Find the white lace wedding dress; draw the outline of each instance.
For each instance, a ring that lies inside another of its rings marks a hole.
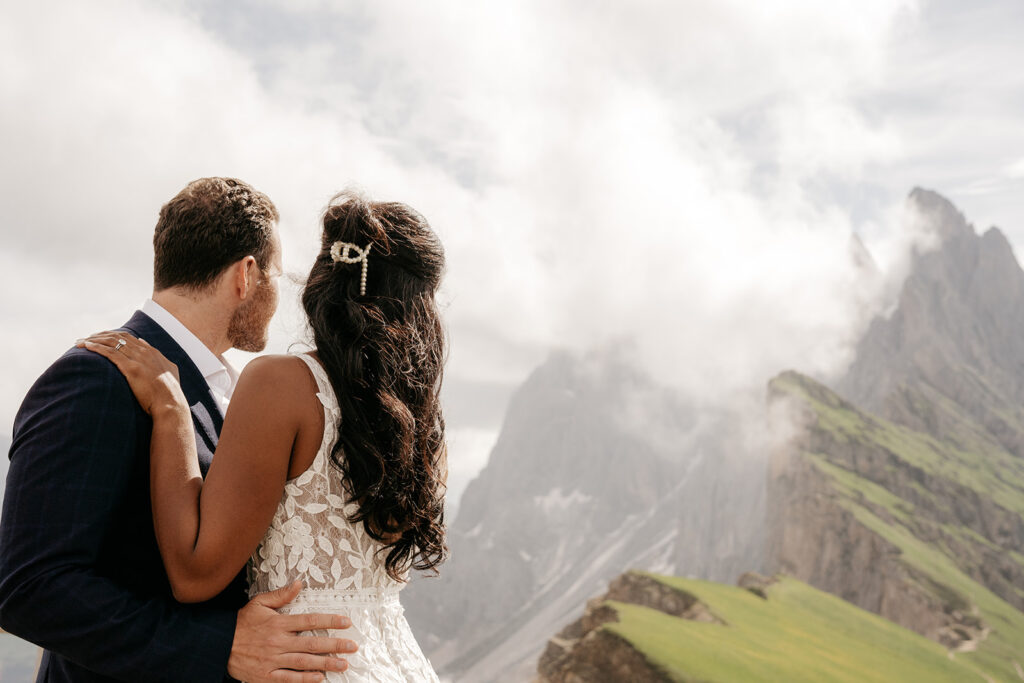
[[[338,613],[352,618],[350,629],[312,632],[352,639],[359,645],[358,653],[345,656],[350,666],[344,673],[329,672],[326,679],[333,683],[401,683],[439,680],[422,652],[406,620],[398,598],[402,584],[389,577],[384,566],[385,553],[375,553],[382,546],[365,532],[362,522],[354,525],[346,520],[355,505],[347,500],[338,470],[330,463],[330,454],[337,438],[339,406],[325,370],[315,358],[305,354],[297,354],[309,367],[316,380],[325,413],[325,427],[321,446],[311,466],[301,475],[286,482],[284,493],[269,529],[248,563],[249,597],[286,586],[299,577],[306,586],[294,601],[279,611],[290,614],[311,613]]]

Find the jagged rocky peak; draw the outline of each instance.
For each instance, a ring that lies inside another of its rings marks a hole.
[[[982,285],[991,285],[1011,288],[1010,292],[997,292],[994,294],[1009,294],[1014,297],[1020,296],[1024,293],[1022,272],[1010,242],[1002,231],[998,227],[992,226],[980,238],[978,272],[985,276]]]
[[[454,529],[467,531],[499,513],[491,504],[511,490],[538,497],[538,506],[563,507],[577,500],[623,496],[647,500],[660,494],[665,470],[660,466],[645,470],[640,464],[653,459],[669,463],[676,460],[684,435],[692,429],[696,419],[694,410],[669,388],[659,385],[631,363],[622,348],[609,347],[582,354],[565,350],[553,351],[512,396],[497,443],[485,469],[466,489]]]
[[[858,405],[913,428],[923,430],[938,429],[937,436],[951,437],[950,420],[919,415],[922,394],[945,409],[955,406],[998,439],[1000,444],[1017,454],[1024,454],[1024,275],[1005,236],[995,227],[978,236],[962,214],[946,199],[935,192],[915,188],[908,200],[916,206],[925,232],[941,237],[937,245],[915,253],[892,316],[875,318],[858,346],[855,360],[836,388]]]
[[[952,203],[936,193],[916,188],[907,200],[920,220],[920,232],[933,238],[914,251],[894,311],[874,318],[858,345],[855,360],[834,391],[794,372],[783,372],[769,383],[769,406],[777,399],[792,438],[773,452],[768,487],[766,550],[769,570],[787,573],[930,638],[954,652],[988,649],[992,653],[1016,651],[1024,627],[1018,611],[1024,608],[1024,559],[1018,552],[1024,542],[1024,459],[1024,428],[1024,275],[1004,234],[995,227],[980,235]],[[1010,650],[1000,639],[1016,641]]]
[[[957,238],[975,236],[973,225],[969,224],[964,215],[950,201],[940,194],[931,190],[915,187],[910,193],[908,201],[920,214],[926,223],[923,227],[929,232],[938,236],[942,242]]]

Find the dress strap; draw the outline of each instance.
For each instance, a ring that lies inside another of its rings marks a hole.
[[[323,405],[328,415],[336,421],[339,417],[340,410],[334,390],[326,371],[320,362],[309,354],[303,353],[294,354],[306,363],[314,377],[318,390],[317,396]]]
[[[331,387],[329,379],[323,366],[314,358],[309,354],[303,353],[294,354],[306,363],[314,377],[318,387],[318,391],[322,392]]]
[[[321,470],[337,437],[340,417],[340,407],[326,371],[317,359],[306,353],[294,354],[305,362],[313,376],[318,388],[317,397],[323,407],[325,423],[320,447],[309,469],[302,475],[296,478],[297,483],[303,483],[307,474]]]

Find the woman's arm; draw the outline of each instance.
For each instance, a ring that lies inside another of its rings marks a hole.
[[[226,416],[214,458],[204,484],[199,468],[191,414],[184,396],[170,369],[174,367],[158,351],[137,339],[116,353],[97,335],[85,346],[108,357],[125,374],[140,403],[153,417],[151,448],[151,493],[156,537],[176,600],[183,602],[200,602],[216,596],[237,575],[266,532],[282,495],[303,411],[311,397],[308,373],[297,358],[263,357],[252,360],[241,375]]]
[[[180,403],[155,415],[151,451],[151,494],[157,539],[176,598],[182,602],[197,602],[210,599],[224,589],[238,573],[265,534],[280,501],[299,424],[294,408],[309,396],[291,396],[295,385],[294,358],[286,368],[280,359],[262,358],[253,360],[242,373],[227,412],[216,452],[204,485],[200,474],[190,411]]]

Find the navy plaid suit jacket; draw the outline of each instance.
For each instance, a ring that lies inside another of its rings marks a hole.
[[[247,601],[242,573],[217,599],[192,606],[175,602],[154,536],[149,483],[149,446],[152,422],[135,400],[127,382],[113,364],[97,354],[78,348],[69,350],[41,376],[27,394],[16,418],[0,530],[0,627],[44,648],[37,682],[177,681],[224,682],[238,609]],[[154,321],[139,310],[122,329],[149,342],[178,366],[182,387],[191,406],[201,467],[205,476],[215,450],[222,418],[204,379],[182,348]]]

